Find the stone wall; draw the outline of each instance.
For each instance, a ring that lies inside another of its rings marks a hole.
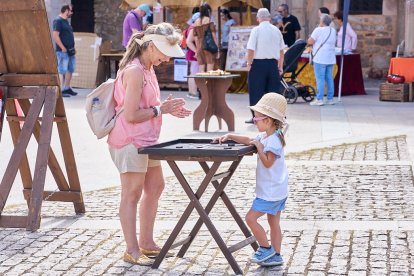
[[[358,36],[358,44],[357,51],[361,54],[362,66],[364,77],[381,78],[387,75],[389,65],[389,61],[398,44],[404,39],[405,29],[405,0],[383,0],[383,13],[380,15],[349,15],[349,21]],[[276,14],[275,10],[281,3],[285,3],[289,5],[291,13],[297,17],[302,26],[301,37],[307,39],[319,21],[317,14],[319,7],[325,6],[330,10],[332,14],[339,9],[339,0],[271,0],[271,13]]]
[[[94,4],[95,16],[95,33],[105,41],[109,40],[112,41],[112,49],[122,49],[122,31],[123,21],[127,11],[120,10],[119,7],[120,1],[106,0],[95,0]]]

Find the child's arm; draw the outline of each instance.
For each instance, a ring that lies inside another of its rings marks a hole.
[[[220,144],[228,140],[232,140],[238,143],[242,144],[249,145],[250,143],[253,139],[250,138],[246,136],[243,136],[229,133],[220,137],[217,137],[213,138],[213,141],[220,143]]]
[[[268,168],[272,166],[276,159],[276,155],[273,152],[269,151],[265,153],[263,150],[264,150],[264,146],[263,145],[260,141],[256,140],[253,140],[249,143],[255,145],[257,150],[257,153],[260,159],[265,167]]]

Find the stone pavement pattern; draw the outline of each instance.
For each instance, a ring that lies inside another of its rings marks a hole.
[[[414,275],[414,194],[413,173],[404,135],[382,139],[319,149],[287,155],[290,178],[290,195],[286,210],[282,215],[282,227],[284,236],[282,248],[285,263],[284,267],[262,268],[248,261],[252,251],[251,247],[246,247],[233,254],[246,275]],[[84,193],[87,213],[83,216],[75,216],[71,204],[44,202],[42,210],[42,219],[57,218],[74,223],[61,227],[57,225],[45,226],[35,233],[28,232],[22,229],[0,229],[0,275],[103,275],[128,274],[163,275],[213,275],[234,274],[206,228],[202,228],[184,258],[169,258],[164,260],[158,270],[131,265],[123,262],[121,258],[124,247],[122,232],[117,225],[120,187]],[[168,177],[159,208],[155,236],[160,245],[165,241],[189,201],[174,177]],[[242,163],[225,190],[242,216],[246,213],[250,206],[254,192],[254,182],[255,165]],[[210,215],[227,245],[235,244],[243,239],[241,232],[234,223],[220,200]],[[195,188],[203,176],[201,170],[187,175],[190,185]],[[5,210],[4,214],[24,214],[27,206],[17,206]],[[205,205],[214,190],[209,188],[200,201]],[[191,228],[186,227],[177,239],[185,238]],[[194,222],[197,217],[193,214],[189,221]]]

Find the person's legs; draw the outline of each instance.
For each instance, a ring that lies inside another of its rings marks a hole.
[[[280,211],[276,213],[276,215],[267,214],[267,217],[270,228],[270,235],[271,243],[277,253],[280,253],[281,251],[282,234],[280,226],[280,216],[281,212]]]
[[[140,222],[140,226],[139,243],[142,248],[149,250],[154,250],[159,249],[155,242],[153,238],[153,234],[154,224],[158,206],[158,202],[165,185],[161,166],[157,166],[155,167],[149,167],[146,175],[143,189],[144,191],[143,197],[140,206],[139,214]]]
[[[60,79],[61,89],[63,90],[65,89],[65,85],[66,79],[65,77],[68,71],[69,57],[67,54],[68,53],[63,53],[59,51],[57,51],[56,54],[58,66],[58,71]]]
[[[333,100],[334,94],[334,86],[333,69],[333,65],[326,65],[325,78],[327,85],[327,99],[329,100]]]
[[[249,98],[249,102],[251,106],[256,104],[264,94],[267,85],[266,80],[266,76],[265,74],[266,72],[263,67],[263,63],[259,60],[254,60],[254,61],[249,72],[248,73],[248,84]]]
[[[129,172],[120,174],[122,188],[121,193],[121,200],[120,204],[119,211],[120,220],[126,244],[127,250],[125,250],[135,258],[141,255],[137,239],[136,232],[136,223],[137,205],[141,196],[144,184],[145,178],[145,173],[138,173]]]
[[[196,84],[194,78],[188,78],[189,95],[194,96],[198,97],[198,93]],[[198,61],[189,61],[190,63],[190,74],[193,75],[197,74],[199,70],[199,66],[197,62]]]
[[[280,74],[278,68],[278,64],[276,60],[269,60],[267,61],[268,65],[267,82],[267,88],[265,89],[265,93],[270,92],[282,93],[281,92]]]
[[[264,213],[258,212],[251,209],[250,209],[246,215],[245,219],[247,224],[250,228],[252,232],[260,246],[265,247],[270,247],[269,242],[267,238],[266,233],[263,227],[257,222],[258,218],[259,218],[264,215]]]
[[[316,99],[320,101],[322,101],[324,96],[325,78],[326,66],[327,65],[315,63],[313,64],[314,68],[315,78],[316,78],[317,92]]]

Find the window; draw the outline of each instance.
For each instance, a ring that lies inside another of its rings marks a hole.
[[[350,9],[349,13],[352,14],[382,14],[382,12],[383,0],[350,0]],[[341,0],[340,3],[341,10],[343,10],[343,8],[344,0]]]

